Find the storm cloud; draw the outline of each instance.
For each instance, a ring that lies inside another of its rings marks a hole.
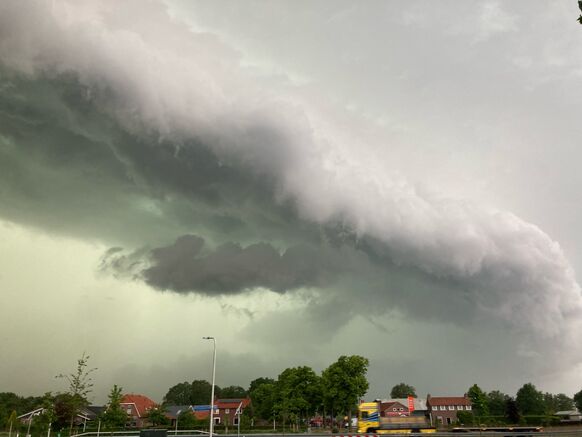
[[[178,238],[173,245],[153,249],[145,253],[141,250],[130,254],[120,253],[118,249],[110,251],[103,260],[102,269],[112,271],[117,274],[125,275],[131,272],[154,288],[179,292],[198,292],[211,294],[228,294],[256,288],[265,288],[278,292],[285,292],[300,288],[327,287],[332,285],[340,274],[353,274],[357,265],[361,274],[367,265],[367,257],[346,248],[337,248],[333,250],[319,250],[306,245],[289,247],[281,253],[269,243],[256,243],[243,248],[239,244],[231,242],[225,243],[210,251],[205,250],[204,238],[192,235],[185,235]],[[144,268],[144,262],[151,265]]]
[[[6,219],[53,231],[106,242],[116,248],[105,255],[102,267],[119,275],[129,274],[156,289],[212,295],[244,293],[260,287],[280,293],[312,287],[351,303],[351,315],[400,309],[416,318],[431,317],[450,324],[487,320],[507,326],[521,336],[525,353],[542,347],[565,348],[580,327],[582,296],[574,271],[558,243],[536,226],[510,212],[449,196],[430,186],[411,182],[405,175],[389,171],[363,140],[337,124],[287,83],[265,85],[240,63],[240,54],[217,37],[193,30],[170,16],[164,3],[127,1],[114,7],[103,3],[35,2],[7,1],[0,6],[0,122],[0,213]],[[417,307],[420,300],[447,301],[447,307],[437,302],[429,309]],[[370,298],[377,305],[372,311],[361,303]],[[572,361],[580,359],[578,349],[572,352]]]

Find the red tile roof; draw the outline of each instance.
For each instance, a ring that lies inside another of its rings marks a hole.
[[[435,406],[462,405],[471,405],[471,402],[469,398],[463,396],[459,397],[429,397],[428,402],[431,406]]]
[[[250,399],[248,398],[244,398],[242,399],[217,399],[215,405],[220,409],[237,409],[241,403],[242,401],[242,407],[243,409],[247,407],[250,403]]]
[[[133,404],[139,417],[143,417],[149,409],[156,407],[156,403],[152,400],[146,396],[137,394],[127,394],[122,397],[121,404]]]
[[[209,418],[210,412],[211,411],[197,411],[193,412],[193,413],[197,420],[203,420],[207,418]]]

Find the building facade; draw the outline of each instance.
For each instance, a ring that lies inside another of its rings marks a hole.
[[[434,397],[429,394],[427,397],[427,404],[432,423],[437,426],[441,424],[446,425],[454,424],[457,420],[457,413],[460,411],[472,411],[472,405],[470,400],[466,394],[460,397]]]

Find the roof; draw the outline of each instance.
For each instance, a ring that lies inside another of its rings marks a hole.
[[[467,397],[463,396],[457,397],[430,397],[427,402],[432,406],[439,406],[458,405],[471,406],[471,400]]]
[[[555,413],[555,415],[560,416],[572,416],[581,415],[581,414],[578,410],[574,409],[576,410],[571,410],[559,411]]]
[[[383,403],[381,404],[383,408],[391,408],[397,405],[404,408],[408,409],[408,408],[407,404],[404,404],[397,401],[389,401],[385,403]]]
[[[188,411],[192,411],[192,406],[190,405],[169,405],[165,407],[166,416],[170,417],[171,418],[175,418],[180,414],[183,412]]]
[[[84,409],[87,411],[85,411],[87,416],[92,419],[97,417],[101,414],[106,410],[106,406],[99,406],[91,405],[93,406],[88,406]]]
[[[241,398],[239,399],[217,399],[216,404],[218,408],[223,409],[237,409],[242,402],[242,408],[246,408],[250,403],[250,399],[248,398]]]
[[[426,410],[428,409],[427,404],[427,400],[423,398],[413,398],[414,406],[414,410]],[[408,398],[396,398],[394,399],[387,399],[379,400],[382,404],[386,404],[392,402],[397,402],[408,408]]]
[[[134,404],[139,418],[140,417],[144,416],[149,409],[156,407],[156,403],[152,400],[146,396],[137,394],[125,394],[122,399],[121,404]]]

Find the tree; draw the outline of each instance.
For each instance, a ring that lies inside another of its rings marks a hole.
[[[245,389],[239,386],[228,386],[221,389],[220,390],[220,397],[223,398],[228,398],[233,399],[240,398],[244,398],[248,395]]]
[[[350,356],[341,356],[338,361],[332,364],[322,372],[322,383],[324,403],[333,416],[334,412],[340,412],[349,416],[349,425],[351,428],[351,419],[353,410],[357,407],[358,401],[367,392],[369,385],[366,376],[369,363],[369,359],[356,355]]]
[[[70,425],[69,432],[71,435],[75,417],[82,409],[88,405],[87,397],[92,391],[93,384],[91,374],[98,369],[88,367],[88,363],[90,356],[83,353],[81,357],[77,361],[77,367],[75,372],[67,375],[59,374],[56,378],[63,378],[67,380],[69,384],[68,394],[71,396],[68,400],[70,404]]]
[[[560,411],[565,411],[572,410],[574,407],[574,403],[573,399],[562,393],[560,393],[554,396],[555,410],[555,412]]]
[[[178,417],[178,429],[191,429],[202,424],[206,424],[209,423],[209,419],[204,421],[205,420],[198,420],[191,410],[185,410],[180,413]]]
[[[487,402],[487,397],[485,394],[477,384],[475,384],[469,388],[467,394],[471,401],[473,410],[476,416],[485,416],[489,415],[489,412]]]
[[[582,390],[581,390],[575,394],[573,398],[577,409],[582,412]]]
[[[50,391],[43,396],[42,403],[43,412],[40,416],[38,421],[42,424],[44,430],[48,431],[48,428],[52,426],[52,423],[56,421],[57,418],[55,408],[55,398]]]
[[[402,382],[394,386],[391,390],[390,395],[392,399],[403,398],[407,398],[408,396],[417,397],[414,386],[409,385]]]
[[[109,401],[106,409],[101,418],[105,428],[111,430],[122,427],[127,423],[128,416],[125,410],[121,407],[122,395],[122,388],[114,385],[108,397]]]
[[[195,380],[191,383],[185,382],[177,384],[171,387],[163,398],[163,404],[168,405],[209,405],[211,400],[211,394],[212,384],[204,380]],[[221,388],[215,385],[215,397],[221,397]]]
[[[148,410],[147,415],[148,420],[150,421],[153,426],[167,425],[169,424],[169,420],[166,414],[165,408],[162,406],[156,406]]]
[[[191,405],[206,405],[210,404],[211,396],[212,384],[204,380],[194,380],[191,385],[191,389],[190,402]],[[221,390],[219,386],[215,386],[215,396],[221,396]]]
[[[540,415],[544,414],[545,406],[542,392],[537,390],[535,386],[531,383],[525,383],[518,391],[516,395],[516,402],[519,410],[522,415]]]
[[[457,419],[460,424],[465,426],[469,426],[474,424],[474,416],[471,411],[458,411],[457,414]]]
[[[504,416],[506,411],[506,403],[509,396],[497,390],[493,390],[487,394],[487,403],[490,415],[495,416]]]
[[[261,419],[266,420],[273,420],[276,389],[276,385],[274,379],[272,383],[264,383],[260,385],[256,385],[254,389],[250,392],[251,402],[254,414]]]
[[[267,384],[274,384],[275,380],[271,378],[267,377],[259,377],[252,381],[251,382],[249,386],[248,393],[250,394],[257,388],[262,385]]]
[[[518,424],[521,418],[518,407],[516,402],[513,398],[509,397],[506,402],[506,408],[505,415],[507,420],[509,424]]]
[[[18,434],[20,427],[20,422],[18,418],[17,419],[17,414],[15,410],[13,410],[10,415],[8,419],[8,425],[9,431],[14,432]]]
[[[170,388],[166,394],[163,399],[163,403],[167,405],[191,405],[192,384],[188,382],[184,382],[175,385]]]
[[[284,370],[279,376],[275,385],[275,401],[273,407],[285,421],[289,420],[293,424],[294,430],[297,430],[298,424],[302,419],[306,419],[313,414],[321,403],[321,387],[320,378],[310,367],[302,366],[303,367],[289,368]]]

